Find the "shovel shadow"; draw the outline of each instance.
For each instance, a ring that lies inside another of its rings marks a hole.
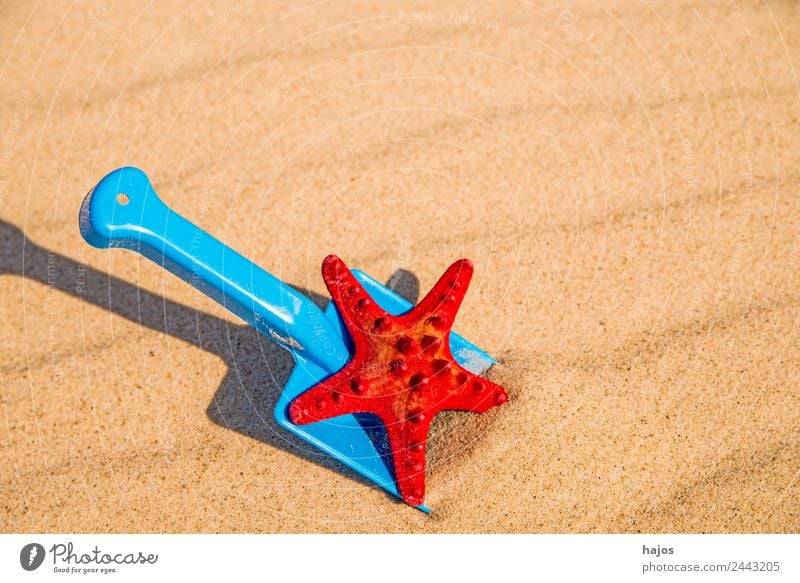
[[[21,229],[0,219],[0,276],[9,275],[33,280],[83,300],[153,330],[164,333],[214,354],[226,362],[228,372],[217,389],[206,411],[210,420],[221,426],[285,451],[373,488],[378,487],[343,464],[321,452],[279,426],[273,416],[273,410],[295,363],[290,354],[248,325],[239,325],[170,300],[118,278],[81,264],[56,252],[39,246],[29,240]],[[419,282],[414,273],[398,269],[389,280],[389,287],[412,303],[416,303],[419,293]],[[306,289],[292,286],[323,309],[330,299]]]

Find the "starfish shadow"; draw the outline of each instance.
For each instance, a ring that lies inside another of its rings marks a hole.
[[[337,472],[372,488],[378,488],[357,473],[278,426],[273,416],[273,410],[295,363],[289,353],[246,324],[239,325],[173,301],[123,280],[81,264],[52,250],[36,245],[17,227],[0,219],[0,276],[9,275],[34,280],[116,314],[150,329],[167,334],[218,356],[228,367],[228,372],[218,387],[206,411],[210,420],[217,424]],[[416,303],[419,293],[419,281],[412,272],[400,269],[393,274],[388,285],[407,300]],[[330,298],[299,287],[292,286],[324,309]]]

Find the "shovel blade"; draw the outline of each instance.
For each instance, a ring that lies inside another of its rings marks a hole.
[[[342,463],[390,493],[400,498],[393,471],[391,454],[383,427],[377,417],[369,415],[345,415],[307,425],[295,425],[288,417],[288,407],[292,400],[327,377],[331,374],[294,352],[296,365],[276,405],[274,413],[277,422],[286,429]],[[495,360],[485,352],[459,335],[453,332],[450,337],[451,352],[460,365],[476,374],[481,374],[494,364]],[[377,304],[390,314],[397,315],[407,312],[413,305],[390,289],[358,270],[353,270],[354,275]],[[349,338],[334,303],[330,302],[324,316],[329,319],[351,350]],[[418,509],[427,513],[431,510],[421,504]]]

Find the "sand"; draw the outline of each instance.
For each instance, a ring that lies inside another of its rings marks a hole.
[[[70,3],[5,2],[0,10],[0,198],[1,304],[0,531],[60,532],[800,532],[800,297],[800,82],[800,10],[796,2],[574,4],[453,2],[444,7],[408,2],[233,3],[143,3],[99,0]],[[413,298],[423,295],[449,263],[466,255],[477,270],[455,328],[501,361],[488,375],[508,388],[510,403],[484,415],[444,413],[435,420],[428,470],[429,517],[397,502],[275,426],[270,411],[293,365],[288,355],[186,284],[134,253],[92,249],[80,238],[76,216],[83,196],[106,172],[129,163],[147,170],[161,196],[184,215],[324,305],[328,297],[319,273],[321,259],[332,252]]]

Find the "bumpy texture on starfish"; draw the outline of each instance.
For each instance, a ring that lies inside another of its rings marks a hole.
[[[450,266],[433,288],[415,308],[400,316],[390,315],[377,306],[339,257],[331,254],[322,262],[322,275],[353,342],[354,356],[343,369],[299,396],[290,404],[289,415],[294,424],[306,424],[350,413],[371,413],[377,415],[386,427],[398,488],[403,500],[414,506],[422,504],[425,492],[425,458],[427,435],[432,418],[442,409],[482,412],[507,401],[508,397],[503,388],[464,369],[452,357],[448,335],[473,273],[472,263],[465,258]]]

